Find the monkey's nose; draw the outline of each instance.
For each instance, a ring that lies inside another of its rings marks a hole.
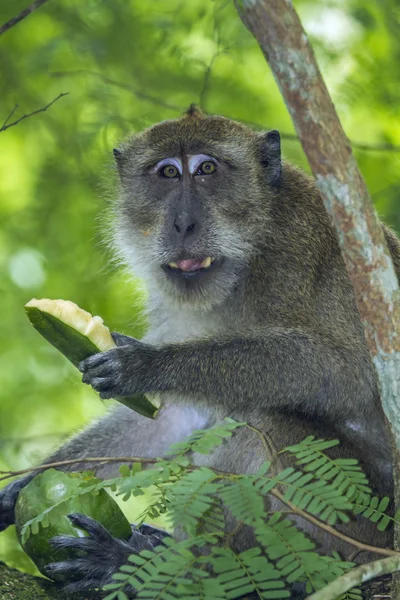
[[[192,219],[188,217],[176,217],[173,225],[176,232],[183,237],[187,237],[186,236],[193,233],[197,227],[197,223]]]

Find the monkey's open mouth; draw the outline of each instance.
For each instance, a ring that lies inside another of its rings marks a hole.
[[[188,274],[207,269],[209,269],[216,259],[209,256],[203,259],[186,259],[180,260],[176,262],[172,262],[168,263],[168,268],[174,271],[177,271],[186,274]]]

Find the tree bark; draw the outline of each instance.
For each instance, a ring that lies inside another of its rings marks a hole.
[[[388,250],[382,229],[364,181],[353,156],[350,142],[344,132],[320,72],[312,49],[291,0],[235,0],[236,7],[243,22],[256,39],[273,73],[292,118],[296,130],[323,198],[326,209],[331,216],[348,273],[354,289],[358,309],[363,323],[365,336],[376,370],[380,386],[382,406],[391,428],[394,450],[394,469],[396,504],[400,505],[400,413],[399,408],[400,386],[400,295],[397,277]],[[395,532],[395,548],[400,549],[400,531]]]

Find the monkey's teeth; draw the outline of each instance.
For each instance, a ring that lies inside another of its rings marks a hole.
[[[201,267],[203,268],[207,268],[211,265],[212,261],[211,257],[206,257],[201,263]]]
[[[179,268],[176,262],[171,262],[167,264],[169,265],[168,266],[175,269],[179,269]]]

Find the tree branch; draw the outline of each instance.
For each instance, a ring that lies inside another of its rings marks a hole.
[[[81,457],[81,458],[52,462],[16,471],[0,471],[0,482],[7,479],[36,471],[41,471],[46,469],[60,467],[69,465],[91,463],[105,463],[124,462],[133,463],[138,462],[152,465],[156,463],[158,459],[131,457]]]
[[[321,521],[310,514],[297,507],[289,501],[284,498],[284,495],[275,488],[273,488],[269,493],[291,509],[291,511],[331,535],[355,547],[359,551],[365,551],[386,556],[395,556],[400,560],[400,553],[393,550],[368,545],[346,535]]]
[[[394,556],[389,558],[383,559],[357,567],[336,579],[331,583],[319,591],[312,594],[305,599],[307,600],[335,600],[347,591],[365,582],[380,576],[400,570],[400,560],[399,556]]]
[[[384,235],[365,184],[351,150],[351,145],[343,130],[321,75],[311,46],[290,0],[243,0],[241,9],[235,0],[241,19],[255,37],[271,68],[285,101],[322,196],[327,211],[331,215],[347,270],[354,289],[357,305],[364,328],[365,336],[377,373],[381,389],[382,406],[389,421],[394,435],[396,447],[400,449],[400,424],[398,400],[400,396],[400,337],[399,332],[400,314],[399,291],[397,277],[388,250]],[[396,464],[400,463],[397,451]]]
[[[240,0],[233,0],[243,22],[256,39],[274,75],[286,104],[319,188],[327,211],[331,216],[347,271],[353,286],[358,310],[363,324],[365,336],[380,384],[382,406],[390,425],[394,452],[394,471],[396,506],[400,500],[400,413],[399,409],[400,383],[400,295],[397,277],[387,246],[383,231],[355,159],[352,154],[351,144],[344,132],[320,72],[312,49],[291,0]],[[400,548],[400,529],[395,525],[395,549]],[[394,596],[400,598],[400,590]]]
[[[98,72],[85,69],[78,70],[62,71],[49,73],[54,77],[63,77],[85,75],[85,74],[97,77],[105,83],[124,90],[133,94],[138,98],[155,105],[164,107],[169,110],[179,112],[184,112],[188,106],[180,106],[169,103],[157,97],[138,90],[131,85],[108,77]],[[367,144],[362,142],[352,141],[351,143],[353,148],[361,151],[386,152],[400,152],[400,145],[388,143]],[[203,85],[199,98],[199,105],[204,111],[205,99],[204,95],[208,92],[209,81],[213,64],[218,57],[228,51],[229,47],[224,49],[214,54],[204,74]],[[280,132],[281,138],[291,141],[300,142],[299,138],[296,134]],[[265,125],[251,121],[245,120],[241,120],[241,122],[253,127],[260,129],[265,129]]]
[[[64,77],[86,75],[94,76],[100,79],[105,83],[120,88],[133,94],[138,98],[149,102],[155,105],[161,106],[173,111],[182,112],[188,108],[170,104],[167,102],[156,96],[152,96],[136,89],[132,86],[123,82],[115,80],[98,72],[87,69],[79,69],[75,70],[53,72],[49,74],[54,77]]]
[[[326,209],[332,217],[348,272],[356,294],[357,304],[364,326],[368,345],[374,358],[382,356],[395,358],[400,366],[400,337],[399,333],[400,311],[397,277],[390,259],[382,229],[375,212],[366,187],[351,151],[351,145],[343,130],[319,70],[310,44],[290,0],[243,0],[244,9],[241,13],[241,18],[257,40],[273,72],[290,113],[318,186],[322,193]],[[385,373],[396,391],[400,392],[399,374]],[[397,431],[400,439],[400,423]]]
[[[289,501],[286,500],[279,490],[273,488],[269,493],[290,508],[291,512],[310,522],[327,533],[345,542],[354,547],[359,551],[365,551],[386,556],[395,556],[400,558],[400,553],[393,550],[369,545],[348,536],[328,525],[299,508]],[[128,457],[83,457],[43,464],[38,466],[16,471],[0,471],[0,482],[13,477],[36,471],[42,471],[49,468],[54,468],[77,464],[94,463],[102,464],[119,462],[124,463],[139,463],[153,465],[160,459],[135,457],[134,456]],[[217,477],[223,479],[236,479],[241,477],[241,475],[212,468]],[[201,466],[191,465],[184,467],[188,470],[198,470]],[[255,428],[249,427],[251,429],[263,438],[262,432]]]
[[[57,101],[61,98],[68,95],[69,92],[65,93],[61,93],[47,105],[41,108],[31,112],[32,113],[25,114],[18,119],[8,124],[8,122],[11,118],[19,106],[20,105],[16,104],[7,117],[3,124],[0,128],[0,132],[4,131],[11,127],[16,125],[23,120],[39,113],[44,112],[49,108]]]
[[[24,19],[41,6],[49,0],[35,0],[31,5],[22,11],[16,16],[12,18],[0,27],[0,36],[5,32]]]

